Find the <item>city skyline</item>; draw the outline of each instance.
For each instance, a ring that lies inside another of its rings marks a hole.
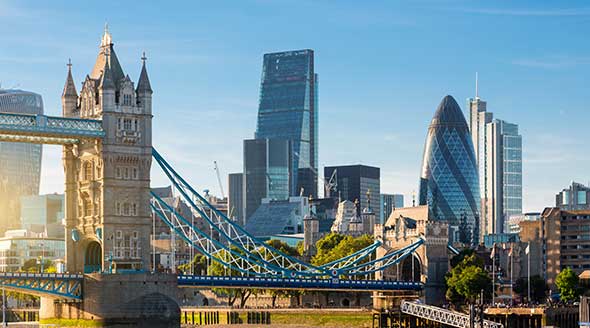
[[[554,195],[572,180],[587,181],[582,168],[589,159],[576,150],[584,143],[568,130],[581,130],[587,118],[582,81],[588,70],[587,45],[570,41],[582,36],[581,19],[590,15],[588,10],[552,7],[527,10],[512,7],[447,9],[421,2],[426,9],[423,17],[409,17],[388,22],[384,13],[370,20],[380,5],[374,5],[353,16],[360,19],[344,24],[342,17],[354,14],[344,6],[337,13],[341,19],[334,23],[341,27],[347,24],[360,24],[360,31],[350,37],[355,41],[378,52],[390,49],[374,41],[361,39],[372,31],[389,32],[404,43],[405,49],[378,55],[366,54],[373,63],[359,62],[358,51],[342,55],[342,45],[335,41],[320,46],[318,42],[334,29],[324,26],[318,30],[321,38],[302,39],[303,34],[286,28],[278,28],[285,34],[281,40],[273,33],[259,43],[237,42],[240,54],[227,54],[231,48],[219,43],[235,41],[236,35],[225,28],[217,41],[205,38],[203,43],[196,42],[205,36],[184,32],[167,41],[157,40],[169,36],[170,27],[161,29],[132,26],[121,16],[108,17],[124,65],[131,68],[130,75],[137,77],[141,54],[136,49],[145,47],[149,60],[151,82],[159,94],[155,101],[160,120],[154,127],[154,146],[174,160],[190,179],[218,194],[212,161],[218,160],[223,174],[239,172],[241,165],[241,141],[251,137],[255,126],[262,54],[266,52],[306,48],[315,49],[317,70],[322,72],[320,106],[320,169],[324,166],[361,163],[382,168],[382,192],[403,193],[409,201],[412,191],[416,191],[424,134],[434,108],[441,97],[448,93],[454,95],[459,102],[473,95],[473,73],[480,71],[480,94],[488,103],[489,109],[506,120],[520,124],[524,138],[524,212],[553,205]],[[87,30],[64,33],[65,24],[55,19],[42,31],[24,41],[17,37],[36,25],[44,8],[32,8],[31,3],[1,2],[2,12],[16,13],[13,17],[0,15],[3,20],[14,22],[16,32],[6,38],[7,46],[0,53],[0,78],[5,88],[18,84],[20,88],[40,93],[46,100],[47,115],[57,115],[61,112],[59,101],[68,57],[72,58],[76,88],[90,67],[103,25],[96,16],[85,23]],[[45,147],[41,193],[63,191],[63,173],[60,147]],[[421,48],[416,43],[425,32],[444,37],[431,42],[433,47],[447,49],[444,40],[463,50],[453,53],[462,63],[448,57],[432,58],[432,63],[423,63],[424,57],[411,57]],[[494,36],[483,49],[461,47],[461,42],[476,34],[464,30],[471,22],[465,16],[480,18],[479,37]],[[440,12],[460,18],[446,32],[434,31],[434,22],[428,23],[426,17]],[[524,27],[511,36],[491,31],[490,21],[500,18],[509,25],[518,22]],[[499,44],[503,35],[515,58],[496,59],[482,53]],[[537,35],[528,43],[540,56],[519,56],[528,46],[518,48],[514,42],[528,33]],[[564,38],[561,51],[537,39],[544,32],[548,38]],[[153,7],[139,8],[142,19],[156,18]],[[213,74],[209,64],[224,65],[227,71],[219,76]],[[81,6],[94,6],[90,4],[73,4],[63,12],[70,15]],[[219,7],[203,11],[220,20]],[[325,14],[332,7],[324,3],[314,15]],[[191,53],[193,43],[211,53]],[[212,124],[193,129],[204,116]],[[163,184],[161,177],[153,176],[152,187]],[[58,15],[64,4],[58,3],[51,13]],[[416,13],[416,9],[399,4],[400,9]],[[10,44],[27,44],[19,50],[11,49]],[[245,17],[234,17],[237,24],[245,24]],[[559,150],[548,157],[545,147]],[[183,122],[178,122],[177,115],[190,117]],[[470,52],[482,56],[477,60],[471,59]],[[338,73],[345,67],[351,70],[344,75]],[[279,10],[268,3],[266,10]],[[226,128],[220,133],[218,129],[222,122]],[[249,40],[255,31],[245,32]],[[415,69],[418,64],[426,65],[422,70]],[[244,69],[239,74],[235,74],[237,66]],[[577,19],[577,24],[562,24]],[[537,26],[540,20],[549,26]],[[86,19],[83,14],[73,21]],[[451,38],[458,28],[462,32]],[[552,122],[550,132],[545,126]],[[532,32],[533,26],[541,31]],[[392,60],[383,64],[390,55]]]

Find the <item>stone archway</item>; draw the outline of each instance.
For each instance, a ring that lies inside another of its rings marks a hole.
[[[420,282],[421,280],[422,268],[422,264],[419,258],[416,254],[412,254],[403,259],[400,268],[400,275],[402,281],[409,281]]]
[[[96,241],[90,241],[86,247],[84,257],[84,273],[88,273],[99,272],[102,267],[102,248],[100,244]]]

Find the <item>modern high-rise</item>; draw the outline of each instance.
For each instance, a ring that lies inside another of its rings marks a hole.
[[[404,196],[400,194],[380,194],[380,198],[379,209],[380,207],[379,216],[379,223],[384,224],[391,214],[395,208],[400,208],[404,207]]]
[[[286,139],[291,141],[293,153],[292,161],[293,179],[293,189],[290,194],[294,196],[301,194],[317,197],[318,133],[318,77],[314,69],[314,50],[301,50],[264,54],[261,82],[259,108],[255,139]]]
[[[287,200],[292,192],[293,176],[291,169],[292,157],[291,141],[284,139],[252,139],[250,140],[244,140],[243,187],[243,213],[246,224],[250,216],[256,211],[256,209],[260,206],[262,199],[267,198],[274,200]]]
[[[487,233],[500,233],[504,232],[504,226],[507,222],[510,215],[522,214],[522,138],[518,132],[518,125],[501,120],[496,119],[492,122],[487,124],[486,129],[486,176],[485,180],[486,184],[486,220],[487,225],[486,230]]]
[[[590,187],[584,185],[576,182],[572,182],[571,186],[566,189],[564,189],[556,195],[556,206],[563,210],[571,210],[590,209]]]
[[[361,203],[357,209],[359,217],[362,210],[369,207],[369,198],[371,203],[370,207],[374,209],[378,208],[378,204],[380,192],[380,168],[363,165],[349,165],[347,166],[333,166],[324,168],[324,178],[327,182],[334,175],[336,178],[336,187],[334,185],[332,197],[337,197],[342,200],[348,200],[354,203],[357,200]]]
[[[240,224],[244,224],[243,205],[243,179],[244,175],[241,173],[233,173],[228,176],[228,217],[236,222]]]
[[[20,198],[24,196],[37,195],[39,190],[42,154],[42,146],[36,144],[20,143],[0,142],[0,234],[9,229],[19,227]],[[42,97],[36,93],[19,90],[6,90],[0,89],[0,112],[5,113],[32,114],[43,114],[43,104]]]
[[[476,96],[467,100],[470,111],[469,127],[478,169],[481,213],[479,227],[479,242],[483,241],[483,237],[488,234],[502,233],[506,222],[511,215],[522,214],[522,138],[518,133],[518,125],[493,119],[493,113],[487,111],[487,103],[479,97],[476,80]]]
[[[439,105],[430,124],[425,144],[420,182],[419,205],[428,205],[431,217],[435,220],[447,221],[449,225],[449,238],[451,242],[474,243],[478,241],[478,227],[480,208],[479,183],[473,145],[467,123],[459,106],[452,96],[446,96]]]

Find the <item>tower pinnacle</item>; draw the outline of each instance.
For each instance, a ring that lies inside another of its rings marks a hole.
[[[72,75],[72,66],[71,59],[68,59],[68,63],[67,64],[68,68],[68,72],[67,76],[66,81],[62,95],[64,97],[78,97],[74,81]]]
[[[478,99],[479,99],[478,88],[478,72],[476,72],[475,83],[475,98]]]
[[[102,47],[109,46],[112,42],[112,36],[109,31],[108,28],[108,23],[105,23],[104,33],[102,38],[101,45]]]

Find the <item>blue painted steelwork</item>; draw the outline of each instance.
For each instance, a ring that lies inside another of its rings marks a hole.
[[[0,113],[0,141],[37,143],[44,144],[74,144],[86,139],[102,139],[105,135],[102,125],[102,121],[85,119],[56,117],[41,115],[20,114],[6,113]]]
[[[269,278],[247,277],[213,276],[202,276],[180,275],[178,278],[178,286],[183,287],[205,287],[247,288],[282,289],[330,290],[375,291],[417,290],[423,289],[423,284],[419,282],[406,282],[375,280],[357,280],[327,279],[308,279],[286,278]]]
[[[79,274],[57,274],[45,273],[41,274],[31,273],[20,273],[0,272],[0,285],[6,288],[24,293],[61,299],[82,300],[82,289],[83,275]]]
[[[447,248],[452,254],[457,255],[461,252],[450,243],[447,246]]]
[[[411,244],[401,249],[391,252],[380,258],[366,261],[366,257],[373,253],[375,249],[381,245],[380,241],[341,259],[318,267],[284,254],[252,236],[240,226],[229,219],[192,188],[163,158],[154,148],[153,157],[160,166],[187,203],[210,227],[219,233],[220,240],[197,228],[152,192],[152,210],[184,240],[197,250],[229,268],[234,269],[247,276],[264,277],[311,278],[324,277],[359,276],[376,272],[398,263],[424,243],[423,238],[418,238]],[[224,259],[219,258],[220,251],[224,251]]]

